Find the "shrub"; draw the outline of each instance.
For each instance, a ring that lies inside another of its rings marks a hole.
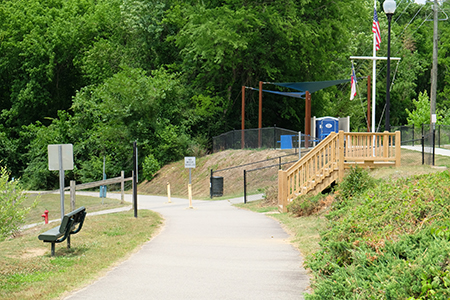
[[[13,181],[9,181],[9,176],[10,174],[5,167],[0,167],[0,241],[19,230],[20,226],[24,224],[26,214],[27,214],[32,207],[24,208],[22,207],[22,203],[27,196],[23,194],[18,180]]]
[[[375,179],[370,176],[367,170],[357,166],[358,167],[352,167],[347,175],[344,179],[338,186],[336,194],[338,194],[336,198],[340,204],[341,203],[348,199],[360,194],[369,188],[373,187],[375,184]]]
[[[156,172],[160,170],[160,165],[157,159],[151,154],[149,154],[145,159],[143,165],[143,172],[144,178],[148,180],[152,180],[153,179]]]

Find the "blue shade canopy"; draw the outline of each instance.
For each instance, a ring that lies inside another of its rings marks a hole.
[[[276,94],[284,96],[292,97],[297,98],[305,98],[305,92],[283,92],[279,91],[265,90],[264,89],[261,91],[266,92]],[[249,88],[249,89],[257,91],[259,91],[259,89],[253,88]]]
[[[325,81],[307,82],[294,82],[274,83],[270,83],[272,84],[289,88],[297,90],[304,92],[308,91],[309,93],[313,93],[322,89],[333,86],[339,84],[345,83],[351,81],[351,79],[344,79],[342,80]]]

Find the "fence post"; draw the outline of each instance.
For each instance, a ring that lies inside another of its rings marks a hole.
[[[395,150],[395,163],[396,167],[400,167],[401,165],[401,133],[400,131],[396,131],[395,134],[395,143],[396,141]]]
[[[247,195],[246,185],[247,187],[246,180],[246,172],[245,168],[243,172],[244,182],[244,204],[248,203],[247,202],[246,193]]]
[[[424,165],[424,142],[423,127],[423,123],[422,126],[422,137],[421,141],[422,147],[422,165]]]
[[[413,123],[412,128],[412,132],[413,130],[412,137],[412,145],[414,148],[415,133],[415,128]]]
[[[278,173],[278,206],[282,208],[282,212],[287,212],[287,203],[286,186],[287,181],[286,178],[286,172],[282,170],[279,170]]]
[[[276,149],[277,149],[276,144],[276,127],[274,124],[273,131],[274,129],[273,134],[273,148]]]
[[[133,143],[133,169],[134,169],[132,174],[133,180],[133,201],[134,213],[134,217],[137,218],[138,217],[137,198],[137,160],[136,162],[137,156],[137,145],[136,141],[134,142]]]
[[[121,171],[121,204],[125,203],[124,202],[124,181],[125,183],[124,179],[125,179],[124,175],[124,171]]]
[[[72,180],[70,182],[70,197],[71,211],[73,211],[75,210],[76,192],[76,181]]]
[[[424,137],[424,124],[422,123],[421,127],[422,133],[422,137]]]
[[[210,197],[212,200],[213,194],[213,171],[211,168],[210,173]]]
[[[438,129],[438,146],[440,149],[441,145],[441,137],[440,139],[441,135],[440,133],[441,129],[441,125],[437,125],[439,126]]]

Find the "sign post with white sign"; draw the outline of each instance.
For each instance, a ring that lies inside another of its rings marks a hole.
[[[434,167],[435,163],[435,130],[437,119],[437,115],[435,114],[431,114],[432,131],[433,135],[432,136],[433,152],[432,157],[432,164]]]
[[[192,197],[191,178],[191,169],[192,169],[196,167],[196,158],[194,157],[185,157],[185,168],[188,168],[189,170],[189,179],[188,190],[189,204],[189,208],[193,208],[192,203]]]
[[[73,170],[73,144],[52,144],[48,146],[48,160],[49,170],[59,170],[60,191],[61,205],[61,221],[64,217],[64,170]]]

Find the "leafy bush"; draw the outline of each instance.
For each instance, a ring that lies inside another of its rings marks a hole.
[[[0,167],[0,241],[19,230],[20,226],[24,224],[26,214],[28,213],[31,208],[23,208],[22,203],[26,196],[26,195],[22,193],[18,180],[13,181],[9,181],[9,173],[5,167]]]
[[[160,167],[159,163],[152,154],[149,154],[145,159],[143,165],[143,174],[145,179],[149,180],[153,179],[157,171],[159,171]]]
[[[336,194],[338,194],[336,198],[340,203],[352,197],[361,193],[371,187],[375,186],[375,179],[372,178],[367,170],[357,166],[358,167],[352,167],[349,172],[344,178],[344,180],[338,186]]]
[[[423,175],[391,181],[385,180],[379,182],[374,186],[358,193],[352,193],[340,207],[336,207],[332,213],[333,217],[328,229],[321,234],[321,250],[308,258],[306,263],[315,275],[314,292],[310,295],[305,295],[308,299],[448,299],[450,295],[450,198],[449,192],[450,174],[446,171],[441,173]]]

